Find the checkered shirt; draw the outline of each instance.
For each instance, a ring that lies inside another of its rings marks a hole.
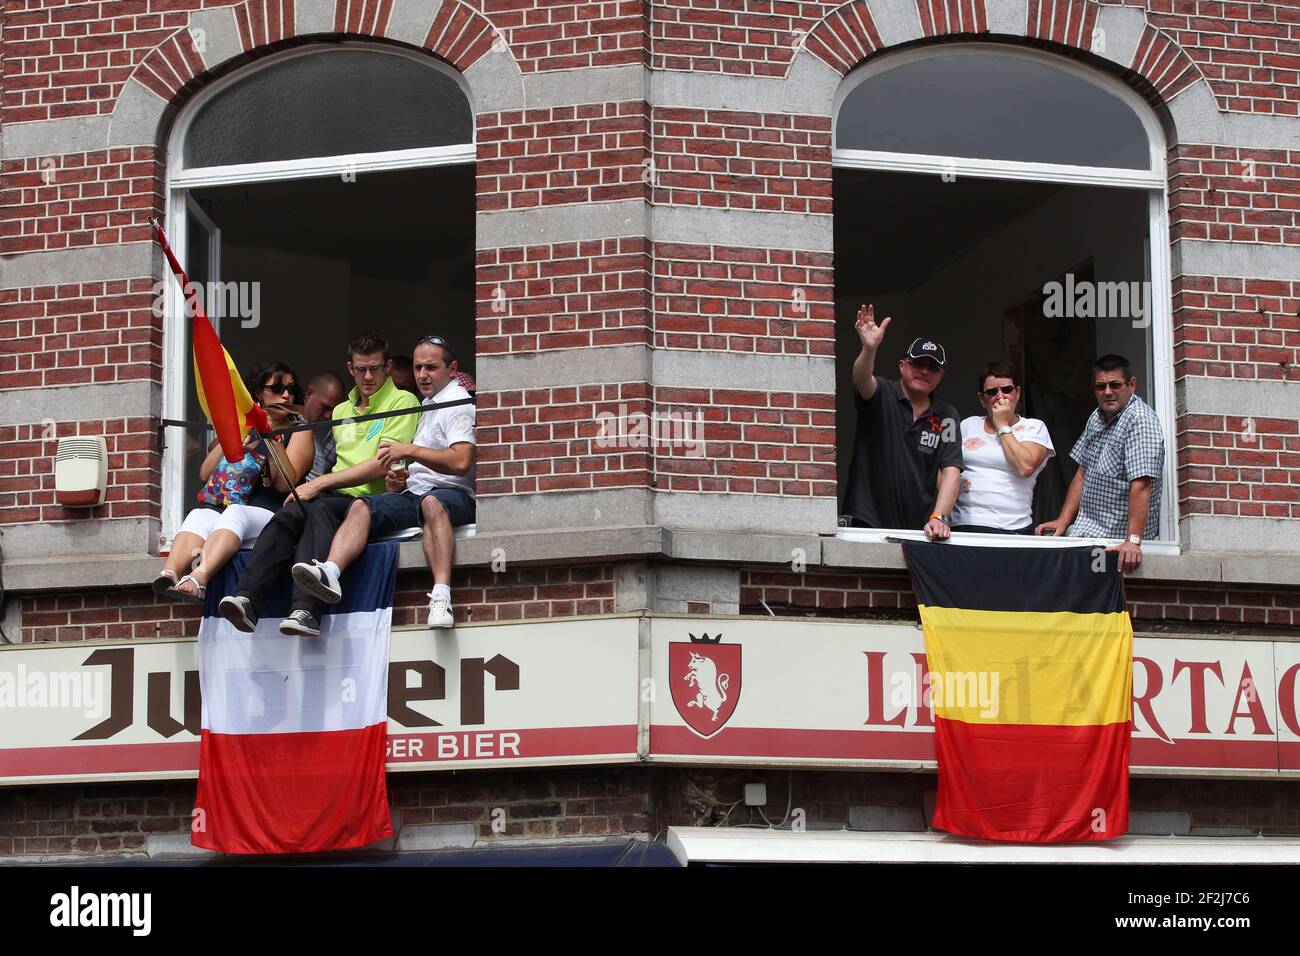
[[[1105,422],[1098,408],[1089,418],[1084,431],[1071,452],[1071,457],[1085,469],[1080,511],[1067,532],[1069,536],[1124,538],[1128,535],[1127,511],[1131,480],[1142,477],[1152,477],[1150,505],[1142,537],[1149,540],[1158,537],[1164,455],[1164,441],[1160,422],[1150,407],[1135,394],[1110,423]]]

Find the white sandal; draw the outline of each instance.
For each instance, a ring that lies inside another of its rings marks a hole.
[[[199,605],[205,605],[207,586],[197,581],[192,575],[186,575],[177,582],[176,586],[166,592],[164,596],[171,600],[178,602]],[[191,581],[195,589],[193,593],[186,591],[180,590],[180,585]]]
[[[155,594],[161,596],[165,596],[178,582],[175,572],[165,567],[151,582],[152,589]]]

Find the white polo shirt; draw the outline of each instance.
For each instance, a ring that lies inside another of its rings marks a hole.
[[[441,450],[449,448],[454,444],[464,442],[475,444],[475,405],[470,403],[449,408],[434,409],[421,415],[413,443],[419,446]],[[456,487],[463,489],[474,497],[476,468],[472,466],[464,476],[441,473],[412,460],[408,470],[407,489],[422,496],[438,488]],[[424,401],[425,405],[461,400],[471,397],[461,385],[452,382],[436,395]]]

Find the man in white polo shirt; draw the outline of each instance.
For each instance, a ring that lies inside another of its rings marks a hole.
[[[427,627],[448,628],[453,626],[450,584],[455,528],[475,521],[475,405],[467,403],[433,409],[421,415],[413,443],[382,443],[377,457],[390,469],[386,479],[387,493],[359,498],[334,536],[327,561],[295,564],[293,578],[305,590],[327,603],[336,603],[343,598],[339,580],[343,570],[363,552],[369,538],[423,525],[423,550],[434,580],[429,603]],[[413,358],[416,383],[427,406],[468,400],[470,395],[455,379],[459,369],[452,346],[440,336],[428,336],[417,341]]]

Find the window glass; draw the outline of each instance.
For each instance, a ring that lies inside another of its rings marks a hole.
[[[186,167],[203,167],[453,145],[472,141],[472,118],[468,101],[456,81],[444,72],[402,56],[365,50],[333,50],[323,53],[294,57],[257,71],[232,85],[199,109],[185,139],[184,160]]]
[[[905,63],[859,83],[843,101],[836,122],[836,148],[999,160],[1133,169],[1150,169],[1149,139],[1135,112],[1121,99],[1073,74],[1027,58],[989,53],[929,57]]]

